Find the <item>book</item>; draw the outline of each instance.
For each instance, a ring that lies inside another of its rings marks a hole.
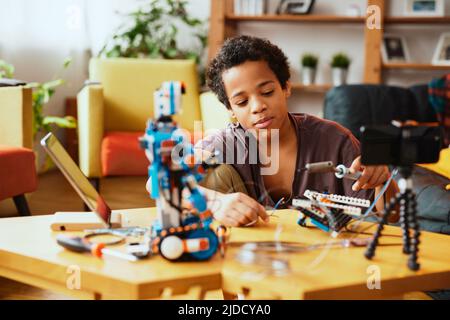
[[[240,15],[244,14],[242,12],[242,4],[243,0],[234,0],[234,14],[236,15]]]

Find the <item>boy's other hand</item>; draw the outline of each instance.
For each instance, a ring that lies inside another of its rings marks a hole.
[[[210,207],[214,215],[214,218],[227,226],[236,227],[241,226],[252,225],[257,222],[260,217],[264,222],[268,222],[269,218],[264,207],[252,198],[242,193],[223,194],[218,192],[208,192],[207,197],[209,202],[213,204]]]
[[[390,174],[389,170],[387,166],[363,166],[361,163],[361,158],[359,155],[353,162],[350,168],[350,172],[353,173],[360,171],[362,171],[360,178],[353,184],[352,189],[354,191],[373,189],[381,185],[386,182],[390,178]]]

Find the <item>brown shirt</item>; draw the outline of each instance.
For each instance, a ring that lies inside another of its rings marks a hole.
[[[308,163],[327,161],[332,161],[334,165],[343,164],[348,168],[355,158],[360,155],[360,148],[358,140],[353,136],[349,130],[334,122],[318,118],[310,115],[289,113],[290,119],[294,125],[299,145],[296,160],[296,174],[293,181],[291,197],[285,202],[289,204],[292,198],[303,197],[303,193],[307,189],[315,191],[349,196],[367,199],[372,199],[373,190],[362,190],[355,193],[351,188],[353,180],[336,178],[334,173],[311,174],[302,169]],[[272,199],[266,189],[261,172],[262,168],[254,148],[249,147],[255,142],[253,136],[244,130],[240,124],[230,124],[226,129],[217,131],[196,144],[197,148],[220,154],[219,162],[231,165],[237,172],[242,180],[248,195],[267,206],[272,206],[280,199]],[[242,189],[238,186],[230,192]],[[207,187],[215,189],[209,182]],[[219,179],[224,178],[223,173]]]

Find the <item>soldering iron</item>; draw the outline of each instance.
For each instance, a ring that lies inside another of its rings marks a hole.
[[[358,180],[362,174],[360,171],[353,173],[350,172],[350,168],[345,167],[343,164],[336,166],[335,167],[332,161],[327,161],[323,162],[311,163],[306,164],[304,170],[306,170],[310,173],[327,173],[331,172],[335,173],[335,176],[340,179],[345,178],[353,180]]]

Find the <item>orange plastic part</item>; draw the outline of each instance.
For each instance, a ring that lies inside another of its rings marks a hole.
[[[91,248],[91,254],[96,257],[101,258],[102,256],[102,250],[105,246],[105,244],[101,243],[97,243],[99,244],[93,244]]]

